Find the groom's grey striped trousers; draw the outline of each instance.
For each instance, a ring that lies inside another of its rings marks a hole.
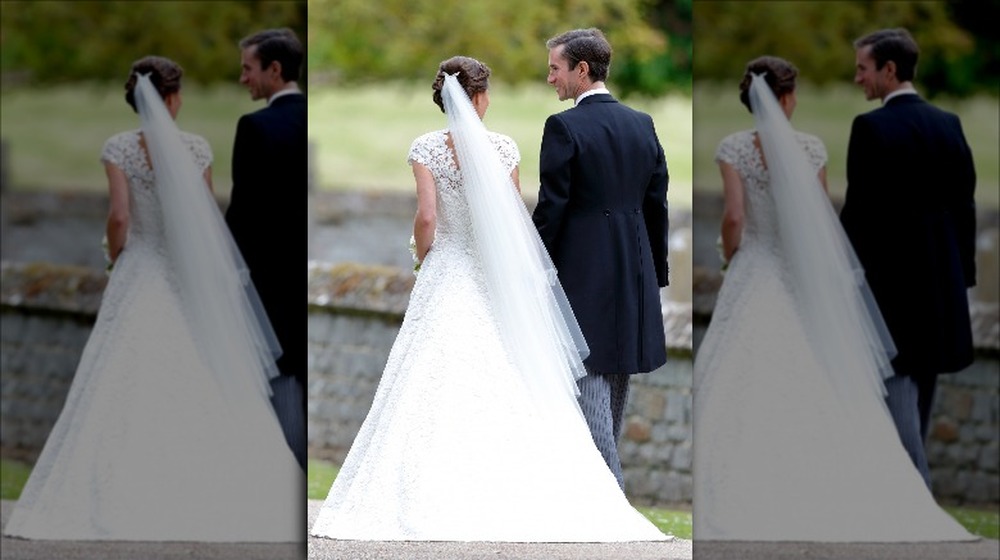
[[[920,413],[918,403],[918,385],[914,378],[909,376],[894,375],[883,381],[887,392],[885,400],[902,443],[913,463],[923,478],[927,487],[931,487],[930,472],[924,444],[925,433],[922,429]]]
[[[630,376],[625,374],[603,374],[591,372],[588,367],[588,374],[577,381],[581,393],[578,399],[595,443],[624,492],[623,473],[617,447],[622,428],[624,412],[628,396]]]
[[[303,389],[298,380],[291,376],[279,375],[270,380],[272,391],[271,402],[287,442],[297,461],[304,470],[306,469],[306,448],[307,444]]]

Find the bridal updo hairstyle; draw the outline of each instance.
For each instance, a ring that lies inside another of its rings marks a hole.
[[[432,86],[433,92],[433,101],[438,105],[442,112],[445,112],[442,96],[442,92],[445,76],[458,72],[457,80],[470,99],[477,93],[488,90],[488,81],[491,71],[488,66],[473,58],[462,56],[455,56],[444,61],[440,64],[435,81]]]
[[[798,69],[788,61],[778,57],[770,56],[762,56],[748,62],[740,87],[740,100],[748,109],[752,113],[749,97],[749,90],[753,74],[764,74],[765,81],[769,86],[776,98],[780,99],[784,95],[795,90]]]
[[[135,100],[135,90],[139,74],[149,73],[151,82],[164,100],[168,95],[180,91],[183,69],[175,62],[167,58],[158,56],[147,56],[134,62],[125,86],[126,93],[125,98],[127,103],[132,107],[134,111],[138,112]]]

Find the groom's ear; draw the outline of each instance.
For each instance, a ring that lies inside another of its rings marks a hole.
[[[270,71],[274,71],[276,75],[280,78],[282,75],[282,67],[280,62],[276,60],[273,60],[266,70]]]
[[[897,68],[896,63],[892,60],[887,60],[884,66],[886,70],[888,76],[893,78],[897,78]]]

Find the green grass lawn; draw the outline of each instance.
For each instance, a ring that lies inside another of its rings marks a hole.
[[[974,534],[993,539],[1000,538],[1000,514],[996,511],[956,507],[945,507],[946,511],[954,517],[968,530]],[[686,539],[690,539],[692,528],[691,513],[687,511],[640,507],[639,510],[662,531]],[[307,489],[307,499],[324,500],[339,471],[338,467],[331,462],[309,459],[308,464]],[[17,500],[30,472],[30,467],[22,463],[8,460],[0,460],[0,499]]]
[[[824,141],[829,155],[828,176],[831,194],[841,197],[846,187],[846,154],[852,121],[856,115],[876,108],[879,103],[866,101],[858,88],[849,86],[816,88],[807,85],[801,85],[797,94],[797,105],[791,121],[795,128],[818,136]],[[696,124],[693,137],[694,151],[693,175],[696,189],[721,193],[721,178],[714,156],[717,145],[729,133],[753,127],[753,117],[739,101],[737,85],[723,86],[696,82],[694,87],[693,116]],[[967,100],[934,100],[936,104],[959,115],[967,140],[972,148],[977,174],[977,204],[987,208],[1000,208],[1000,103],[996,97],[981,96]]]
[[[21,491],[27,480],[31,471],[30,466],[20,462],[3,459],[0,462],[0,499],[7,500],[16,500],[20,495]]]
[[[405,160],[412,140],[424,132],[446,127],[446,116],[432,103],[429,84],[408,82],[348,88],[320,88],[309,90],[309,137],[315,144],[314,162],[320,189],[410,192],[414,189],[412,173]],[[10,179],[14,190],[82,190],[102,192],[108,187],[99,156],[105,139],[117,132],[140,127],[138,117],[125,102],[120,84],[79,84],[47,89],[7,89],[0,96],[3,138],[9,142]],[[488,127],[513,137],[520,147],[522,188],[528,197],[537,194],[538,154],[545,117],[570,107],[570,103],[559,103],[552,89],[542,85],[515,88],[496,83],[491,90],[491,106],[485,120]],[[263,102],[253,102],[240,86],[205,88],[190,86],[183,91],[183,106],[178,118],[179,128],[205,136],[214,151],[213,176],[217,194],[227,197],[231,187],[230,167],[233,137],[239,116],[262,107]],[[628,101],[630,105],[651,113],[666,153],[671,179],[669,202],[682,208],[691,207],[691,100],[685,96]]]
[[[47,89],[5,89],[0,96],[0,113],[2,117],[2,136],[9,146],[9,175],[14,190],[77,190],[103,192],[108,188],[103,166],[99,160],[101,150],[106,139],[117,132],[140,128],[139,117],[124,100],[124,90],[121,84],[78,84]],[[238,118],[243,114],[263,107],[263,102],[253,102],[242,87],[235,85],[209,88],[190,86],[182,90],[182,107],[176,122],[181,129],[204,136],[214,152],[213,181],[216,193],[227,197],[231,188],[231,153]]]
[[[414,188],[412,173],[405,160],[412,141],[422,133],[447,127],[446,117],[433,102],[429,83],[411,83],[407,82],[350,88],[314,88],[309,91],[309,136],[316,144],[315,162],[318,182],[323,189],[361,189],[411,192]],[[526,196],[535,196],[538,185],[538,158],[544,122],[549,115],[570,108],[570,102],[560,103],[551,88],[541,85],[514,87],[496,83],[491,85],[491,104],[484,120],[487,128],[511,136],[519,146],[522,159],[520,171],[522,190]],[[657,99],[628,100],[631,106],[647,112],[652,116],[665,151],[670,174],[669,203],[690,209],[691,191],[691,100],[686,97],[675,96]]]

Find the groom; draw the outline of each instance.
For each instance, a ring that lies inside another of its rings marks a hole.
[[[924,446],[938,373],[958,372],[973,362],[973,352],[967,288],[975,285],[975,173],[972,156],[957,116],[939,109],[922,99],[912,87],[918,55],[918,46],[906,29],[884,29],[856,40],[856,83],[863,87],[867,100],[880,99],[883,106],[854,118],[846,161],[848,185],[840,220],[865,270],[866,277],[899,353],[892,362],[896,375],[886,381],[887,403],[905,448],[929,487],[930,477]]]
[[[624,481],[617,449],[628,392],[630,374],[652,371],[667,362],[659,288],[668,284],[667,249],[668,222],[666,196],[668,177],[664,154],[649,116],[619,103],[605,87],[613,49],[599,29],[593,28],[569,31],[547,41],[550,85],[554,86],[560,100],[574,99],[574,107],[549,117],[545,123],[540,154],[540,191],[532,219],[559,273],[559,277],[591,352],[585,362],[588,374],[579,381],[580,403],[596,445],[624,490]]]
[[[282,349],[277,365],[281,375],[272,381],[272,402],[288,443],[300,464],[305,469],[306,453],[305,402],[307,298],[307,134],[306,101],[297,84],[303,53],[301,42],[290,29],[271,29],[246,37],[240,42],[242,71],[239,83],[247,87],[253,100],[266,100],[266,107],[239,118],[233,152],[231,201],[224,217],[251,272],[251,276]]]

